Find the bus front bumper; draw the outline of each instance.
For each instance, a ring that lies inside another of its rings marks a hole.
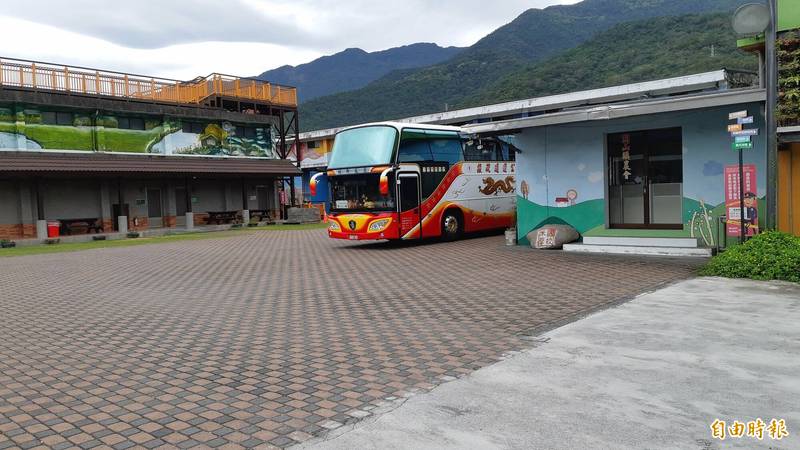
[[[328,234],[330,238],[358,241],[363,240],[374,240],[397,239],[398,235],[397,224],[394,214],[388,213],[382,214],[345,214],[334,216],[329,216],[329,221]]]

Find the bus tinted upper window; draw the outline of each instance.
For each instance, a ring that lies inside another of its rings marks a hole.
[[[423,135],[419,138],[415,136],[413,137],[408,136],[407,133],[403,133],[403,137],[400,143],[398,153],[398,162],[414,162],[431,161],[431,156],[430,147],[428,142]]]
[[[516,147],[512,144],[506,141],[502,138],[492,138],[474,139],[466,142],[465,147],[465,159],[469,161],[514,161],[515,157]]]
[[[461,141],[456,139],[436,139],[429,141],[429,143],[434,162],[446,162],[452,165],[457,163],[463,160],[462,153]]]
[[[406,162],[421,162],[425,161],[442,162],[446,162],[451,165],[463,160],[461,144],[458,134],[453,132],[433,130],[417,130],[413,129],[403,131],[398,151],[397,161],[401,163]]]
[[[493,140],[471,140],[466,143],[465,148],[465,158],[469,161],[492,161],[497,160],[497,143]]]

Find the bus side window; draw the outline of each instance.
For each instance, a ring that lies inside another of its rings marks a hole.
[[[430,148],[427,139],[410,139],[406,138],[401,140],[398,151],[398,162],[402,163],[430,161],[431,158]]]
[[[493,161],[497,159],[496,149],[496,145],[494,141],[489,139],[482,140],[472,140],[470,145],[465,145],[464,151],[465,153],[465,159],[468,161]]]
[[[463,160],[462,148],[460,140],[450,139],[431,139],[429,142],[432,155],[432,160],[439,163],[446,162],[451,166]]]
[[[515,161],[515,157],[517,149],[514,145],[508,142],[502,140],[498,140],[498,160],[503,161]]]

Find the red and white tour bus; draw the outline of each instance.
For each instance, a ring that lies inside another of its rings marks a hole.
[[[454,239],[464,233],[510,227],[512,223],[515,204],[515,147],[497,138],[467,139],[458,127],[384,122],[348,128],[336,134],[327,172],[331,200],[328,231],[331,238],[355,240],[416,239],[435,237]],[[315,190],[316,179],[311,179],[311,190]]]

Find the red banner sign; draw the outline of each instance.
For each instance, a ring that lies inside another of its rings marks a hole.
[[[725,189],[725,200],[727,220],[727,224],[726,228],[728,236],[740,236],[742,215],[740,209],[740,194],[739,165],[730,165],[725,167],[724,171]],[[744,220],[747,236],[753,236],[758,230],[758,212],[756,172],[756,166],[753,164],[743,164],[744,192]]]

